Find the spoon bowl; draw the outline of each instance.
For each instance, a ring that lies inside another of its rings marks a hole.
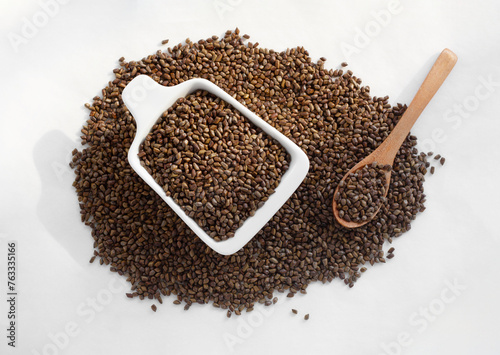
[[[351,174],[368,164],[376,163],[392,166],[396,155],[417,119],[435,94],[453,68],[457,60],[457,55],[448,49],[444,49],[435,62],[414,98],[396,126],[390,134],[381,144],[376,150],[359,162],[345,174],[341,181],[343,181]],[[380,205],[374,214],[365,221],[359,222],[346,221],[340,217],[337,202],[333,199],[332,207],[335,218],[341,225],[347,228],[356,228],[362,226],[367,223],[376,216],[381,207]],[[391,170],[386,173],[385,196],[387,195],[390,184]],[[338,185],[333,195],[335,196],[339,192],[339,186]]]
[[[334,215],[337,220],[343,227],[350,228],[356,228],[364,225],[369,222],[376,215],[382,206],[382,202],[373,214],[372,217],[364,221],[360,222],[347,221],[340,217],[337,203],[334,198],[333,203],[333,211]],[[358,163],[345,174],[342,179],[341,182],[346,180],[348,176],[354,173],[365,166],[375,162],[386,165],[384,164],[392,165],[392,162],[390,163],[378,161],[376,156],[370,155],[368,156]],[[389,189],[391,177],[391,171],[387,171],[385,174],[385,185],[384,183],[385,192],[384,197],[386,197]],[[338,193],[339,187],[338,185],[335,191],[334,196]]]

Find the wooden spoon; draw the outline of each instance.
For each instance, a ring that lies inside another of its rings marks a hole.
[[[358,163],[344,175],[342,182],[346,179],[349,174],[353,173],[366,165],[375,162],[379,164],[385,164],[392,165],[395,157],[402,144],[408,135],[412,127],[420,115],[442,84],[453,68],[457,60],[457,56],[450,49],[444,49],[439,56],[404,114],[392,132],[378,148]],[[338,222],[343,226],[349,228],[354,228],[359,227],[369,222],[378,212],[381,206],[379,206],[376,212],[368,220],[361,222],[349,222],[344,220],[339,216],[337,204],[334,198],[333,203],[333,213]],[[386,176],[385,195],[387,195],[390,183],[391,171],[387,171]],[[333,196],[337,194],[339,187],[338,185]]]

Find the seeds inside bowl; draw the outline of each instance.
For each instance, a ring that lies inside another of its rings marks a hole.
[[[339,188],[334,197],[338,207],[339,213],[339,217],[348,222],[364,222],[370,219],[377,211],[381,205],[386,202],[385,193],[386,195],[386,173],[391,170],[391,165],[380,165],[376,163],[366,165],[353,173],[349,174],[344,181],[339,182]]]
[[[179,100],[161,116],[141,145],[139,155],[142,164],[169,196],[215,240],[220,241],[233,237],[237,229],[265,203],[278,186],[282,176],[288,168],[290,158],[284,148],[275,140],[253,124],[238,111],[221,99],[205,91],[200,90]]]

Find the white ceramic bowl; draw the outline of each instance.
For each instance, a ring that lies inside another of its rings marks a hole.
[[[146,75],[140,75],[135,78],[127,85],[122,94],[122,99],[136,121],[137,131],[128,154],[128,160],[131,166],[144,181],[152,188],[207,245],[220,254],[229,255],[236,252],[249,242],[283,205],[303,181],[309,169],[309,161],[307,155],[295,144],[232,97],[219,87],[207,80],[199,78],[192,79],[172,87],[162,86]],[[164,190],[153,178],[141,164],[138,156],[139,147],[161,115],[179,99],[198,90],[205,90],[218,97],[230,104],[254,124],[276,140],[287,150],[291,158],[289,168],[282,177],[279,185],[262,207],[258,209],[254,215],[246,219],[242,225],[236,231],[234,236],[224,241],[216,241],[212,238],[191,218],[184,211],[172,198],[167,196]]]

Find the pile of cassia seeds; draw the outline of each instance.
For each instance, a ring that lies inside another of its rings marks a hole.
[[[237,31],[227,32],[223,37],[184,43],[136,61],[120,60],[120,66],[113,71],[115,78],[90,105],[90,117],[82,129],[83,150],[74,152],[72,165],[77,176],[74,183],[80,203],[82,220],[91,227],[95,245],[94,257],[128,279],[131,285],[130,297],[157,299],[161,304],[163,296],[175,295],[174,304],[185,303],[186,310],[193,303],[209,303],[237,314],[244,310],[252,310],[256,303],[272,304],[276,298],[275,292],[304,293],[312,281],[330,282],[337,277],[352,287],[368,264],[385,262],[383,244],[409,230],[411,222],[424,207],[423,181],[429,165],[426,154],[416,152],[416,137],[408,136],[394,160],[391,184],[386,201],[374,219],[359,229],[345,229],[335,222],[331,206],[334,192],[343,175],[355,164],[373,151],[390,133],[405,110],[405,105],[390,106],[387,97],[371,97],[369,88],[349,71],[326,69],[323,58],[314,63],[303,46],[279,52],[250,43]],[[252,241],[234,255],[224,257],[208,248],[132,169],[127,162],[127,153],[135,133],[134,119],[122,102],[121,94],[125,86],[138,74],[146,74],[162,85],[171,86],[195,77],[208,79],[226,91],[298,145],[309,157],[311,166],[308,175],[298,189]]]

